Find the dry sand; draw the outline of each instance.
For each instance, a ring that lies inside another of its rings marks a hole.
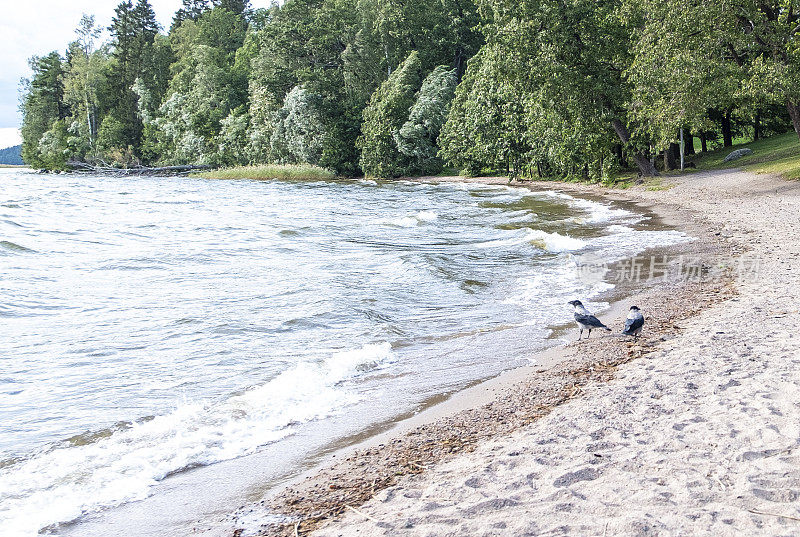
[[[709,225],[724,225],[724,234],[751,247],[746,256],[761,260],[754,273],[735,273],[738,296],[716,303],[683,323],[678,336],[658,344],[656,351],[620,365],[613,380],[587,384],[581,397],[574,397],[540,419],[509,434],[480,443],[478,447],[383,490],[356,511],[350,511],[313,534],[320,536],[378,535],[800,535],[800,339],[793,337],[799,318],[800,273],[796,261],[800,248],[800,186],[774,177],[734,171],[714,171],[685,176],[669,191],[635,190],[624,195],[659,203],[670,202],[703,214]]]

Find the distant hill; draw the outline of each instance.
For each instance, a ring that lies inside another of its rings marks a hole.
[[[21,155],[21,145],[18,145],[3,149],[0,149],[0,165],[24,165]]]

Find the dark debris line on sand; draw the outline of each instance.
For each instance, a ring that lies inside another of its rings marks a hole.
[[[647,338],[637,343],[613,337],[590,340],[570,345],[566,349],[566,359],[550,369],[542,371],[510,388],[497,399],[479,408],[467,409],[412,430],[388,443],[357,451],[349,457],[294,486],[286,489],[273,499],[262,503],[265,510],[285,516],[286,523],[261,527],[261,535],[287,536],[305,535],[348,510],[355,510],[380,491],[397,483],[401,477],[417,474],[462,452],[473,451],[481,441],[509,434],[546,415],[557,406],[578,396],[587,385],[612,380],[618,366],[656,350],[657,344],[676,334],[681,328],[675,324],[698,313],[712,304],[734,296],[736,292],[730,278],[701,283],[674,283],[648,291],[637,299],[647,313]],[[243,531],[238,529],[233,536],[238,537]]]

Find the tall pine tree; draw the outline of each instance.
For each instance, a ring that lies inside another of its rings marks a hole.
[[[226,9],[231,12],[238,15],[242,15],[247,13],[251,10],[250,1],[248,0],[214,0],[214,7],[220,7]]]
[[[209,0],[183,0],[182,6],[174,15],[172,24],[170,30],[170,34],[186,20],[190,20],[197,21],[204,13],[210,9]]]
[[[33,57],[29,62],[33,75],[29,81],[25,81],[27,91],[22,100],[23,121],[21,131],[23,139],[22,154],[25,162],[35,167],[47,165],[42,159],[40,148],[40,141],[45,133],[49,131],[56,122],[66,117],[68,111],[64,102],[63,66],[61,57],[57,52],[53,52],[43,57]]]
[[[131,0],[126,0],[117,6],[109,29],[112,38],[113,56],[112,74],[110,78],[115,99],[110,115],[115,125],[122,124],[122,129],[114,128],[113,135],[109,129],[105,129],[105,136],[100,136],[106,149],[116,148],[123,149],[131,148],[134,153],[138,153],[141,146],[142,124],[138,108],[138,95],[132,89],[137,79],[141,80],[145,87],[155,88],[159,69],[155,61],[157,56],[154,52],[154,46],[159,27],[153,9],[148,0],[138,0],[135,6]]]

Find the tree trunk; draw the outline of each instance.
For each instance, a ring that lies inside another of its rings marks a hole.
[[[460,44],[457,48],[453,63],[453,67],[454,67],[456,71],[456,75],[457,83],[460,83],[463,78],[465,72],[466,66],[466,56]]]
[[[793,126],[799,138],[800,136],[800,104],[796,102],[787,101],[787,109],[791,118]]]
[[[623,148],[622,144],[615,144],[614,149],[614,154],[620,167],[625,168],[627,167],[627,163],[625,157],[623,153]]]
[[[695,155],[696,153],[694,143],[694,135],[687,129],[685,132],[684,140],[685,150],[685,155]]]
[[[637,165],[641,176],[646,177],[653,177],[658,175],[658,173],[654,166],[643,152],[640,151],[633,154],[633,158]],[[624,124],[618,119],[612,119],[612,126],[623,144],[629,144],[630,136]]]
[[[725,111],[722,117],[721,125],[722,129],[723,139],[723,147],[732,147],[732,133],[730,117],[730,111]]]
[[[707,148],[707,139],[705,131],[701,131],[700,133],[701,145],[701,149],[702,153],[706,153],[708,149]]]
[[[667,156],[669,163],[670,169],[677,169],[680,156],[680,148],[679,144],[674,143],[670,143],[669,147],[667,151]]]
[[[758,141],[761,137],[761,116],[758,110],[755,115],[754,122],[754,132],[753,141]]]

